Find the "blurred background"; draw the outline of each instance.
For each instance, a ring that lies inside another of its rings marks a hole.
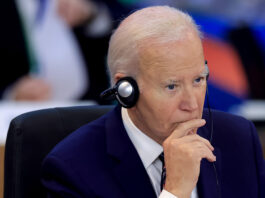
[[[102,105],[108,102],[99,99],[99,94],[110,85],[106,68],[106,56],[109,38],[112,32],[123,18],[136,9],[152,5],[168,5],[177,7],[187,12],[192,16],[204,35],[203,42],[205,54],[210,70],[209,94],[211,107],[217,109],[237,113],[242,113],[242,105],[256,106],[249,101],[258,101],[257,105],[262,105],[265,97],[265,2],[261,0],[159,0],[111,0],[107,1],[101,0],[4,0],[4,4],[1,8],[0,21],[1,29],[0,36],[1,42],[0,51],[2,70],[0,84],[0,94],[2,101],[71,101],[90,100]]]
[[[112,32],[117,26],[121,20],[136,9],[152,5],[168,5],[179,8],[191,15],[199,26],[204,35],[203,42],[205,55],[210,71],[209,86],[209,101],[211,108],[241,115],[254,122],[258,130],[265,153],[265,0],[260,0],[3,0],[0,9],[0,55],[1,59],[0,88],[0,180],[3,178],[3,155],[7,129],[12,118],[24,112],[47,107],[99,104],[110,104],[110,102],[102,101],[98,95],[109,86],[109,81],[106,66],[106,57],[109,39]],[[0,193],[2,186],[0,181]]]

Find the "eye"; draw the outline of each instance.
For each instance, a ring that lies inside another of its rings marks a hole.
[[[166,88],[169,90],[174,90],[176,86],[175,84],[169,84],[171,85],[167,85]]]
[[[205,78],[206,77],[199,77],[195,79],[195,84],[198,84],[202,82]]]

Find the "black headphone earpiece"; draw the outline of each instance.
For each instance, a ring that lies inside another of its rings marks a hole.
[[[122,106],[126,108],[130,108],[134,106],[136,103],[139,97],[139,89],[136,81],[131,77],[127,76],[128,77],[124,77],[118,80],[114,87],[111,88],[104,91],[100,94],[100,97],[103,99],[116,99],[119,103]]]
[[[205,67],[207,71],[206,81],[207,80],[208,82],[209,76],[209,69],[207,60],[205,60]]]

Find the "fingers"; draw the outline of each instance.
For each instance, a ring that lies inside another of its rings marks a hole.
[[[185,148],[192,153],[190,154],[193,155],[193,153],[197,153],[197,157],[199,161],[203,158],[205,158],[210,161],[212,162],[216,160],[216,158],[212,152],[213,152],[214,148],[208,140],[196,134],[196,130],[200,127],[204,126],[207,122],[203,119],[194,119],[178,124],[178,125],[172,133],[163,143],[164,150],[166,150],[170,147],[175,147],[174,149],[175,151],[179,149],[178,147],[183,148]],[[182,151],[183,153],[186,151]]]
[[[212,154],[212,150],[213,152],[214,148],[208,140],[196,134],[196,130],[200,127],[204,126],[206,122],[204,119],[194,119],[179,124],[172,133],[163,143],[164,150],[165,149],[171,146],[172,142],[177,145],[194,144],[199,142],[209,149],[208,150],[211,152],[211,154],[209,154],[208,152],[204,152],[204,154],[207,153],[209,155],[204,155],[210,160],[214,160],[214,155]],[[192,148],[193,145],[188,145]]]
[[[205,144],[205,146],[207,146],[212,152],[214,149],[214,148],[208,140],[196,134],[192,134],[194,135],[188,135],[184,138],[183,138],[182,142],[184,143],[187,142],[191,142],[193,143],[199,141]]]
[[[167,160],[167,153],[170,153],[171,157],[175,155],[177,154],[175,153],[183,153],[184,158],[185,157],[190,158],[191,162],[193,157],[197,162],[199,162],[204,158],[211,162],[216,161],[216,157],[213,153],[214,148],[210,143],[209,141],[203,138],[196,134],[193,135],[189,135],[181,138],[171,140],[167,142],[163,145],[165,154],[165,160]]]
[[[167,171],[167,176],[165,185],[165,189],[174,194],[177,195],[185,194],[190,196],[191,191],[195,187],[198,180],[199,175],[200,171],[200,161],[204,158],[211,162],[216,161],[216,157],[213,153],[214,148],[208,140],[196,134],[196,130],[200,127],[205,125],[206,121],[202,119],[195,119],[180,123],[179,123],[171,134],[163,143],[164,152],[165,158],[165,163]]]
[[[195,187],[199,177],[201,160],[204,158],[211,162],[216,161],[216,157],[213,153],[213,148],[208,140],[205,139],[196,134],[192,135],[188,135],[180,138],[175,139],[171,139],[163,144],[164,149],[165,163],[167,174],[165,186],[165,189],[174,194],[179,196],[183,193],[189,195],[194,187]]]
[[[200,161],[204,158],[205,158],[209,161],[212,162],[216,161],[216,157],[213,153],[211,149],[210,150],[208,146],[206,146],[205,142],[196,142],[195,144],[197,144],[193,146],[194,152],[197,156],[199,161]],[[192,144],[194,144],[195,143],[190,142]]]
[[[204,126],[206,122],[204,119],[194,119],[178,124],[178,126],[176,128],[168,138],[171,139],[173,139],[180,138],[189,134],[189,133],[193,133],[192,134],[200,127]]]
[[[197,129],[205,125],[206,121],[202,119],[194,119],[185,122],[179,123],[171,134],[163,143],[164,152],[165,158],[165,163],[167,171],[167,176],[165,185],[165,189],[174,194],[179,195],[184,194],[190,196],[191,191],[195,187],[199,177],[201,160],[204,158],[211,162],[216,161],[216,157],[213,153],[214,148],[208,140],[196,134]]]

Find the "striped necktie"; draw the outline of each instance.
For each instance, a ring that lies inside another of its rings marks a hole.
[[[165,184],[166,176],[166,171],[164,159],[164,153],[162,152],[159,156],[160,161],[161,159],[162,164],[162,168],[161,181],[160,186],[162,192],[163,189]]]

